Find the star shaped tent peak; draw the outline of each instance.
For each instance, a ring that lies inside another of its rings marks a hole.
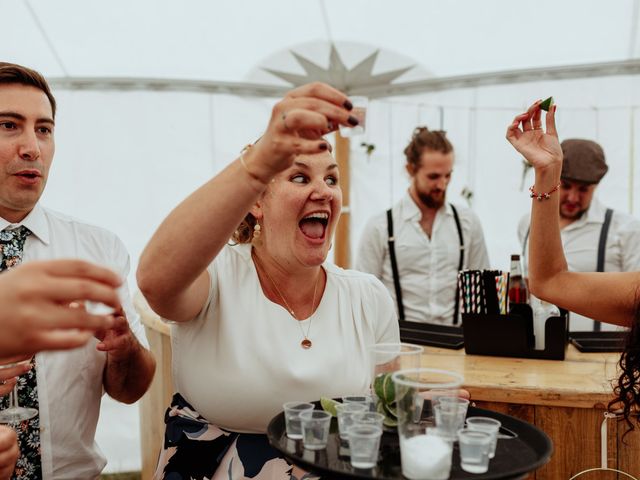
[[[306,74],[291,73],[264,67],[263,70],[289,83],[295,87],[314,81],[319,81],[327,83],[348,94],[364,87],[377,87],[389,85],[395,80],[413,68],[414,65],[377,74],[373,74],[373,70],[381,50],[375,50],[351,68],[346,67],[335,45],[331,44],[329,56],[329,64],[326,68],[292,50],[289,51]]]

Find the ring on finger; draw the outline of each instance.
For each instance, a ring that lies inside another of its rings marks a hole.
[[[542,130],[542,127],[540,126],[537,126],[533,127],[533,130]]]

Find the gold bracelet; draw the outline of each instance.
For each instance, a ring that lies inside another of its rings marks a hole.
[[[531,198],[537,198],[538,201],[549,199],[551,194],[555,192],[560,188],[561,184],[561,182],[559,182],[555,187],[548,192],[544,193],[539,193],[534,190],[535,185],[532,185],[529,189]]]
[[[240,162],[242,166],[246,172],[252,179],[256,180],[261,183],[264,183],[260,178],[250,171],[246,163],[244,156],[246,152],[250,150],[253,146],[253,144],[247,144],[241,151],[239,158]]]

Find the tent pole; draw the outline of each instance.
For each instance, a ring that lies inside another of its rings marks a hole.
[[[335,131],[335,156],[340,172],[340,183],[342,190],[342,196],[343,200],[342,213],[336,230],[334,248],[334,260],[335,264],[343,268],[350,268],[350,165],[350,140],[340,135],[339,131]]]

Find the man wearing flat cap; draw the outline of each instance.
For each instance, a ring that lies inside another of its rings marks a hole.
[[[563,154],[560,194],[560,225],[562,242],[569,270],[583,272],[607,271],[611,272],[640,271],[640,221],[629,215],[606,207],[593,196],[599,183],[608,170],[603,149],[597,142],[583,139],[567,139],[561,143]],[[571,331],[611,330],[617,327],[595,321],[571,312],[569,327]],[[519,222],[518,233],[525,257],[528,253],[528,239],[530,218],[528,214]]]

